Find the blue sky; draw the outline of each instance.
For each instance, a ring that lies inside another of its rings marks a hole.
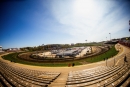
[[[86,39],[88,43],[89,42],[96,41],[101,41],[106,40],[106,36],[109,41],[110,37],[109,33],[111,33],[111,38],[119,38],[123,37],[130,36],[130,32],[128,32],[129,26],[128,21],[129,23],[130,17],[130,0],[5,0],[0,3],[0,45],[4,48],[21,47],[34,46],[38,46],[44,44],[63,44],[63,43],[67,44],[85,42]]]

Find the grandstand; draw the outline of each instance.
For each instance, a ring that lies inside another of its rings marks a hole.
[[[5,86],[12,87],[129,87],[130,85],[130,48],[127,47],[120,44],[116,44],[115,47],[118,51],[119,50],[119,54],[107,60],[94,63],[90,64],[77,66],[71,67],[43,67],[26,65],[12,62],[2,59],[0,55],[0,86],[3,87],[7,87]],[[125,54],[127,57],[127,62],[124,62],[124,58]],[[119,46],[120,47],[120,51],[119,48]],[[96,52],[95,49],[94,52]],[[2,54],[5,55],[7,54]]]
[[[128,47],[130,47],[130,37],[124,37],[126,38],[121,38],[119,41],[119,43]]]

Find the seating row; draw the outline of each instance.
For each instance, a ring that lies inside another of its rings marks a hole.
[[[75,87],[88,86],[92,86],[92,85],[97,87],[104,86],[104,85],[110,87],[108,86],[112,87],[111,86],[119,85],[121,82],[122,80],[123,82],[124,78],[128,77],[130,72],[129,65],[121,65],[119,66],[112,66],[110,67],[102,66],[95,68],[91,69],[93,70],[89,70],[85,69],[87,70],[76,71],[70,72],[68,75],[68,79],[66,83],[66,87]],[[123,77],[123,78],[120,77],[124,76]]]
[[[11,86],[26,87],[24,86],[31,87],[29,86],[34,87],[39,87],[43,86],[41,87],[46,87],[57,78],[60,74],[61,73],[56,72],[52,72],[42,71],[27,69],[14,66],[9,64],[2,61],[0,61],[0,75],[1,79],[6,86],[8,86],[9,83]]]

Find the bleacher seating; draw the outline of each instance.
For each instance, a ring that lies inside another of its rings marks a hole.
[[[2,61],[0,61],[0,79],[3,85],[10,87],[14,86],[19,87],[46,87],[57,78],[57,77],[61,74],[57,72],[53,72],[41,71],[28,69],[17,67],[12,66],[7,63],[6,63]]]
[[[130,59],[130,53],[128,52],[127,52],[124,54],[116,56],[119,58],[124,58],[125,54],[127,57],[127,63],[124,63],[124,61],[119,61],[122,63],[115,64],[115,66],[112,65],[108,66],[98,66],[93,68],[80,70],[71,71],[68,73],[67,82],[66,80],[61,78],[57,81],[56,80],[57,77],[61,77],[63,75],[59,75],[62,73],[56,72],[52,72],[36,70],[19,67],[18,66],[16,67],[15,63],[7,62],[2,61],[4,60],[0,60],[0,87],[45,87],[49,86],[50,87],[53,85],[57,84],[59,80],[62,82],[67,84],[58,84],[67,87],[129,87],[130,83],[130,68],[129,61],[130,63],[129,57]],[[100,49],[96,49],[97,52],[100,52]],[[65,82],[63,81],[62,80],[65,80]],[[51,83],[56,82],[53,84]],[[62,74],[64,74],[63,72]],[[58,87],[60,87],[59,85]],[[67,76],[67,73],[66,74]]]
[[[105,87],[103,86],[107,87],[105,86],[110,87],[119,87],[120,83],[123,82],[124,79],[128,77],[130,73],[130,69],[129,69],[128,65],[121,65],[119,66],[108,66],[110,67],[105,66],[101,66],[90,69],[88,69],[77,71],[73,71],[69,72],[68,77],[67,84],[66,82],[66,87],[83,87],[87,86],[96,87]]]
[[[130,47],[130,36],[129,39],[125,40],[127,39],[123,39],[119,41],[119,43],[128,47]]]

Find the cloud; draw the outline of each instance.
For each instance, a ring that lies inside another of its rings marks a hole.
[[[125,4],[122,4],[120,7],[119,4],[113,1],[105,0],[106,1],[98,0],[77,0],[73,1],[69,0],[60,0],[59,2],[55,1],[52,2],[52,5],[51,10],[53,15],[56,20],[60,25],[60,28],[63,28],[61,29],[56,29],[57,32],[63,32],[70,35],[75,38],[77,38],[81,40],[87,39],[90,40],[98,41],[105,38],[110,34],[108,33],[114,33],[119,31],[123,29],[124,29],[125,26],[127,26],[127,24],[125,24],[128,20],[128,16],[123,17],[123,13],[122,12],[125,6]],[[57,26],[59,26],[58,24]],[[80,39],[81,38],[83,39]]]

